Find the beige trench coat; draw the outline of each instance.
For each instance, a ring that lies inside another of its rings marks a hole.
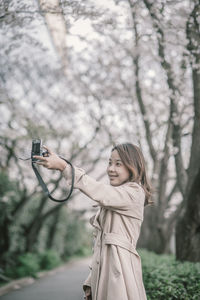
[[[89,176],[81,169],[75,167],[75,188],[77,188],[93,200],[94,200],[99,207],[97,214],[91,220],[92,225],[96,228],[96,235],[90,273],[88,277],[84,283],[83,288],[90,285],[92,292],[92,300],[146,300],[146,295],[143,283],[141,263],[141,259],[136,250],[136,246],[140,231],[141,226],[143,219],[143,215],[145,196],[143,188],[135,182],[129,182],[117,187],[98,182]],[[63,173],[70,185],[70,167],[66,167]]]

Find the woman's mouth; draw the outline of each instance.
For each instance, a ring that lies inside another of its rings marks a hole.
[[[118,177],[116,174],[116,176],[112,175],[112,177],[111,174],[109,177],[110,179],[114,179]]]

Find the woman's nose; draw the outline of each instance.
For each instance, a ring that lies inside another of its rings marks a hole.
[[[114,165],[110,165],[108,168],[108,169],[110,172],[114,172],[115,170],[115,166]]]

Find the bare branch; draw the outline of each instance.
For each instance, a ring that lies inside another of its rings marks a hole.
[[[152,139],[152,135],[150,130],[150,126],[149,122],[147,118],[147,114],[143,99],[140,85],[139,76],[139,55],[136,55],[133,59],[134,64],[135,68],[136,91],[137,98],[141,113],[142,114],[146,132],[146,136],[148,143],[150,151],[151,156],[154,162],[156,161],[157,157],[156,151],[153,144]],[[130,0],[129,1],[129,3],[131,8],[133,24],[134,24],[135,42],[136,50],[138,46],[138,36],[136,19],[134,11],[134,6]]]
[[[153,9],[153,4],[148,1],[149,0],[144,0],[144,4],[145,4],[149,12],[152,19],[153,25],[155,29],[157,34],[158,48],[158,53],[161,60],[161,65],[166,73],[168,86],[172,93],[170,100],[170,120],[172,124],[173,128],[173,132],[172,134],[174,146],[178,150],[175,154],[175,161],[177,174],[177,178],[181,193],[184,195],[185,190],[187,183],[187,173],[184,167],[181,146],[181,129],[178,119],[177,121],[178,114],[178,110],[176,102],[176,93],[180,94],[179,88],[175,85],[173,77],[173,73],[171,67],[171,65],[167,62],[165,54],[165,41],[164,32],[160,26],[160,22]]]

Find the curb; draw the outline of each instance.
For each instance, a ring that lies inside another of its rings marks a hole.
[[[25,277],[21,279],[15,280],[12,281],[0,288],[0,296],[7,294],[9,292],[20,289],[21,288],[32,284],[39,279],[45,277],[53,275],[58,272],[61,271],[65,270],[66,268],[71,266],[76,263],[82,261],[86,261],[87,263],[88,257],[84,257],[86,258],[72,258],[71,260],[64,264],[56,268],[49,271],[42,271],[37,273],[37,278],[29,277]]]
[[[25,277],[25,278],[17,280],[15,280],[7,284],[0,288],[0,296],[1,296],[13,290],[16,290],[28,285],[33,284],[31,283],[35,282],[35,278],[34,280],[32,277]]]

